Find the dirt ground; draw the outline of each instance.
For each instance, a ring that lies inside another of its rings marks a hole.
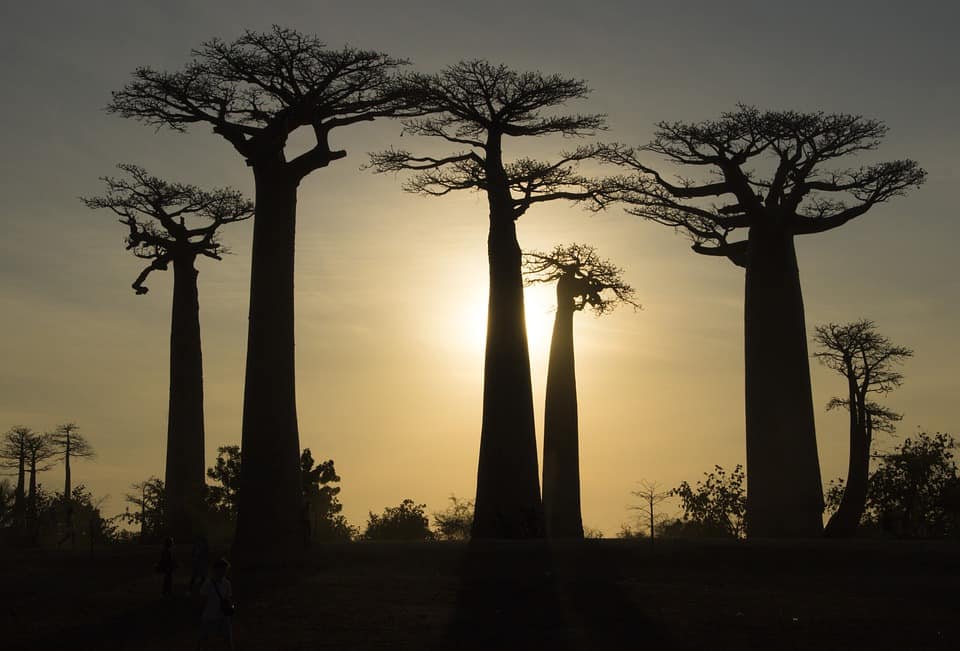
[[[359,543],[317,546],[300,569],[271,570],[234,568],[231,573],[238,610],[233,622],[237,649],[696,649],[899,649],[960,649],[960,545],[955,543],[806,541],[782,542],[632,541],[602,540],[578,544],[496,543],[470,546],[448,543]],[[0,649],[195,649],[199,638],[198,604],[185,596],[189,548],[176,550],[182,563],[173,600],[160,598],[160,576],[152,572],[159,550],[131,547],[72,553],[5,551],[0,554]]]

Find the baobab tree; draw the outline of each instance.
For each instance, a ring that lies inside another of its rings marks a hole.
[[[35,543],[38,535],[38,489],[37,474],[51,469],[56,465],[50,461],[55,455],[55,450],[51,447],[48,435],[31,432],[25,442],[27,471],[29,475],[29,492],[26,499],[26,526],[31,542]]]
[[[641,480],[639,489],[635,491],[631,491],[631,494],[641,499],[642,503],[640,506],[630,506],[631,509],[643,512],[647,516],[651,543],[654,543],[657,517],[656,516],[656,507],[661,503],[674,496],[674,491],[670,490],[663,490],[658,483],[647,480]]]
[[[25,484],[28,461],[28,445],[34,434],[33,429],[23,426],[15,426],[6,432],[0,440],[0,467],[17,470],[17,481],[14,493],[13,516],[14,526],[21,531],[25,528],[26,504],[26,493]]]
[[[75,534],[73,526],[72,484],[71,469],[71,460],[79,458],[89,458],[95,455],[93,447],[83,434],[79,433],[79,427],[73,422],[58,425],[54,431],[47,434],[48,442],[54,457],[64,462],[64,491],[63,495],[65,523],[65,537],[71,539],[71,544],[75,546]]]
[[[224,225],[248,219],[255,207],[236,190],[222,189],[208,192],[191,185],[171,183],[150,175],[141,167],[122,163],[119,168],[127,174],[122,178],[104,178],[107,189],[103,196],[83,199],[88,207],[111,210],[120,217],[120,222],[127,227],[126,246],[136,257],[150,261],[131,285],[138,295],[147,294],[146,280],[151,272],[173,267],[173,292],[170,345],[170,369],[165,478],[167,529],[176,538],[189,539],[203,526],[205,472],[204,449],[203,375],[196,259],[201,256],[219,261],[227,250],[220,239],[220,230]]]
[[[577,173],[577,163],[596,157],[599,146],[583,146],[547,162],[523,157],[508,162],[503,154],[507,137],[534,137],[550,135],[586,136],[605,126],[602,115],[552,115],[549,110],[589,94],[586,84],[580,80],[535,72],[519,72],[481,59],[454,64],[437,74],[406,74],[401,86],[430,116],[404,120],[404,134],[437,138],[456,149],[445,156],[420,155],[394,148],[371,155],[371,167],[378,172],[416,172],[404,185],[404,191],[439,197],[461,189],[484,192],[489,208],[488,260],[489,264],[489,289],[480,452],[472,538],[508,538],[539,537],[544,534],[538,472],[528,348],[523,299],[522,259],[515,222],[536,204],[554,201],[586,201],[602,197],[592,180]]]
[[[557,246],[550,252],[530,252],[524,254],[524,271],[527,284],[557,282],[557,305],[549,358],[545,402],[543,464],[543,502],[547,536],[554,538],[583,538],[583,530],[580,497],[579,434],[573,327],[574,314],[588,307],[598,316],[608,313],[622,302],[637,307],[633,288],[622,280],[622,270],[606,260],[600,259],[593,247],[581,243],[567,246]]]
[[[208,124],[237,151],[253,171],[256,206],[254,224],[242,437],[246,458],[242,471],[243,486],[235,549],[274,558],[302,547],[304,541],[299,466],[300,450],[296,411],[294,357],[294,263],[297,187],[310,173],[346,156],[346,151],[331,148],[330,135],[334,129],[401,113],[409,106],[393,85],[392,74],[404,61],[379,52],[351,48],[329,49],[318,38],[275,26],[266,33],[248,31],[231,43],[215,38],[193,51],[193,59],[180,71],[169,73],[142,66],[134,72],[134,79],[114,95],[108,110],[153,126],[183,131],[191,124]],[[317,141],[311,149],[288,160],[285,150],[289,136],[299,128],[311,129]]]
[[[874,431],[892,432],[902,416],[871,400],[871,396],[887,394],[902,384],[903,375],[895,369],[914,353],[911,349],[895,345],[886,337],[877,332],[874,322],[865,319],[845,324],[829,323],[815,328],[814,340],[823,349],[812,354],[823,365],[843,376],[847,383],[847,397],[834,397],[828,402],[827,409],[844,408],[849,412],[849,450],[848,473],[839,507],[828,522],[825,532],[828,537],[849,537],[854,535],[865,510],[869,483],[869,464]]]
[[[696,254],[725,257],[745,270],[745,376],[748,494],[748,524],[751,536],[818,536],[822,531],[823,498],[817,452],[802,293],[794,241],[796,236],[826,232],[849,223],[873,208],[923,183],[926,174],[914,160],[894,160],[849,169],[832,166],[840,158],[875,150],[888,130],[882,122],[857,115],[766,111],[742,105],[717,119],[697,123],[659,122],[653,141],[639,148],[611,148],[607,160],[625,167],[634,174],[621,178],[615,196],[626,203],[628,213],[687,233]],[[647,154],[658,155],[674,166],[688,167],[713,174],[700,180],[679,177],[675,181],[651,166]]]

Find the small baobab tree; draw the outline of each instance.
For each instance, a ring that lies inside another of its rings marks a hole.
[[[625,303],[637,308],[632,287],[623,281],[621,269],[599,257],[593,247],[581,243],[557,247],[550,252],[530,252],[524,254],[524,271],[527,284],[557,282],[557,305],[550,350],[545,401],[543,464],[543,499],[547,535],[554,538],[583,538],[580,493],[578,406],[577,402],[573,326],[573,314],[588,308],[598,316],[608,313],[619,304]]]
[[[632,172],[618,180],[615,195],[631,214],[687,233],[697,254],[724,257],[745,269],[745,381],[749,529],[752,537],[818,536],[822,531],[823,498],[816,441],[803,303],[794,237],[825,232],[845,225],[879,205],[923,183],[926,174],[914,160],[895,160],[853,168],[833,167],[838,159],[875,150],[888,130],[882,122],[857,115],[771,111],[743,106],[716,119],[697,123],[659,122],[653,140],[640,148],[612,147],[606,159]],[[673,181],[646,159],[650,154],[664,158],[669,164],[713,174],[697,180],[681,176]]]
[[[404,186],[405,191],[438,197],[463,190],[484,192],[489,206],[488,260],[489,288],[480,451],[472,538],[538,538],[544,535],[535,435],[531,381],[523,299],[522,254],[517,238],[516,221],[534,205],[552,201],[586,202],[601,197],[593,181],[577,172],[578,163],[597,157],[599,146],[583,146],[547,162],[529,158],[505,159],[506,139],[552,135],[587,136],[604,127],[603,115],[552,115],[549,110],[587,95],[588,87],[580,80],[535,72],[520,72],[479,59],[457,63],[436,74],[410,74],[403,78],[404,94],[415,99],[430,117],[404,120],[404,134],[437,138],[456,150],[443,156],[419,155],[406,150],[391,149],[371,155],[371,167],[378,172],[415,172]]]
[[[33,429],[23,426],[14,426],[4,434],[0,442],[0,467],[15,470],[17,474],[17,479],[14,491],[14,499],[12,512],[14,525],[21,533],[25,528],[27,508],[26,499],[26,477],[29,460],[29,443],[34,434]]]
[[[849,414],[849,450],[848,473],[838,508],[827,523],[825,534],[831,537],[849,537],[854,535],[866,508],[869,483],[869,468],[874,431],[892,432],[902,416],[873,401],[871,396],[887,394],[902,384],[903,375],[895,369],[914,353],[911,349],[893,344],[889,339],[878,332],[873,321],[865,319],[845,324],[830,323],[816,327],[814,339],[822,349],[812,354],[820,363],[843,376],[847,383],[846,397],[834,397],[828,402],[827,409],[846,409]]]
[[[203,376],[196,261],[199,256],[219,260],[228,251],[220,239],[220,230],[224,225],[244,220],[252,216],[254,205],[235,190],[223,189],[208,192],[191,185],[168,182],[152,176],[136,165],[123,164],[119,166],[127,175],[122,178],[103,178],[108,190],[102,196],[83,199],[89,208],[110,209],[128,229],[126,244],[136,257],[150,261],[131,285],[137,294],[146,294],[148,290],[144,283],[151,272],[173,267],[173,292],[170,347],[170,369],[165,480],[167,526],[171,535],[183,539],[190,539],[203,525],[204,451]]]
[[[31,432],[25,439],[27,471],[29,475],[29,492],[26,499],[26,529],[31,541],[35,544],[39,531],[39,499],[37,473],[51,470],[55,465],[52,459],[57,455],[50,443],[48,435]]]
[[[71,461],[76,459],[89,458],[95,455],[94,449],[85,436],[79,430],[79,426],[71,422],[59,425],[51,432],[47,434],[49,444],[55,456],[64,463],[64,490],[63,494],[65,525],[65,537],[70,539],[72,545],[75,546],[75,533],[73,525],[73,493],[71,469]]]
[[[658,483],[647,480],[641,480],[639,488],[630,493],[641,500],[641,504],[637,506],[631,506],[630,509],[642,512],[646,517],[648,521],[650,541],[654,541],[657,520],[656,511],[658,505],[674,496],[673,490],[664,490]]]
[[[243,489],[234,551],[274,559],[302,549],[305,538],[299,470],[300,449],[296,410],[294,358],[294,264],[297,188],[309,174],[347,156],[346,151],[331,148],[330,135],[335,129],[387,116],[416,112],[396,90],[392,75],[405,61],[374,51],[353,48],[329,49],[318,38],[276,26],[264,33],[248,31],[231,43],[214,38],[193,51],[193,59],[180,71],[168,73],[141,66],[130,83],[115,93],[107,110],[155,126],[181,131],[194,124],[207,124],[236,150],[253,172],[256,204],[253,235],[247,353],[241,442],[247,458],[242,470]],[[317,141],[312,148],[287,160],[286,145],[291,134],[300,128],[311,130]]]

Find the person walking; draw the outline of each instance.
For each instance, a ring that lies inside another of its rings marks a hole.
[[[207,649],[210,642],[214,637],[218,637],[225,641],[231,651],[234,649],[231,620],[235,610],[232,592],[232,585],[227,576],[231,564],[225,558],[221,558],[214,563],[212,576],[206,581],[201,589],[204,604],[201,614],[201,635],[199,649]]]
[[[176,567],[176,561],[173,555],[173,549],[174,541],[172,537],[167,537],[164,541],[159,562],[157,564],[156,568],[158,572],[163,574],[162,596],[167,597],[172,596],[172,585],[173,573]]]

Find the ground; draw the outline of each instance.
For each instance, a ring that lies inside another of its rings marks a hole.
[[[231,570],[238,610],[233,622],[238,649],[615,649],[906,649],[960,649],[960,544],[943,542],[831,541],[778,542],[638,541],[601,540],[576,544],[494,543],[471,547],[450,543],[358,543],[315,546],[300,568]],[[153,572],[159,549],[130,547],[70,553],[7,551],[0,553],[0,645],[4,649],[195,649],[198,641],[198,604],[185,596],[189,548],[177,549],[181,564],[175,598],[164,601],[160,596],[161,577]]]

